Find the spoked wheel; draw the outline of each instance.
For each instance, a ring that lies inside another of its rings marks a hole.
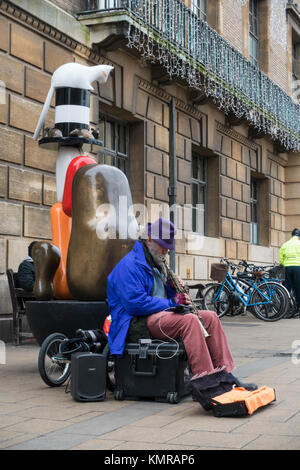
[[[71,363],[61,358],[59,354],[60,352],[60,345],[66,338],[66,336],[60,333],[53,333],[45,339],[42,345],[39,353],[38,362],[38,367],[40,375],[43,380],[48,386],[55,387],[61,386],[68,378],[70,376],[71,368]]]
[[[221,291],[221,285],[217,284],[208,288],[204,296],[204,309],[209,310],[216,312],[219,318],[222,317],[228,313],[230,308],[230,303],[228,290],[224,288]]]
[[[288,318],[289,319],[297,316],[298,312],[297,303],[293,289],[291,293],[290,291],[290,302],[289,307],[286,314],[285,314],[284,318]]]
[[[113,356],[111,356],[110,351],[109,344],[107,343],[103,351],[103,353],[107,358],[107,387],[110,391],[114,391],[116,387],[115,372],[115,361]]]
[[[271,322],[277,321],[284,317],[289,307],[289,295],[286,289],[282,285],[271,281],[263,283],[258,286],[258,290],[254,290],[251,298],[250,303],[253,304],[251,311],[256,317],[264,321]]]

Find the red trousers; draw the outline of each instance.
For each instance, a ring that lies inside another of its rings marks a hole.
[[[205,323],[206,329],[210,335],[207,339],[204,336],[197,316],[193,313],[182,315],[171,312],[163,311],[148,316],[147,325],[151,335],[155,338],[163,340],[170,338],[181,338],[184,344],[190,366],[194,375],[206,373],[209,374],[220,368],[224,368],[227,372],[231,372],[234,368],[234,364],[225,334],[220,321],[215,312],[198,310]]]

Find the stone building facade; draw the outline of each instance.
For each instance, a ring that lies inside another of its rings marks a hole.
[[[249,134],[249,123],[228,118],[211,99],[193,99],[192,90],[180,80],[162,80],[154,65],[126,47],[126,41],[123,37],[108,47],[94,42],[93,26],[75,16],[93,3],[81,0],[68,2],[41,0],[0,0],[0,80],[5,84],[5,99],[0,106],[0,315],[3,326],[11,314],[11,309],[6,274],[7,268],[16,269],[27,253],[27,247],[32,240],[51,240],[50,208],[56,201],[55,174],[56,152],[40,148],[32,138],[55,69],[64,63],[74,61],[89,65],[104,63],[114,65],[114,73],[105,85],[95,87],[91,103],[91,124],[108,126],[110,140],[102,150],[85,145],[84,151],[104,163],[125,164],[134,202],[148,208],[148,220],[152,220],[161,213],[168,216],[170,155],[169,114],[171,98],[175,97],[176,129],[177,204],[183,208],[178,219],[179,236],[176,242],[176,268],[182,278],[198,281],[209,279],[210,264],[225,256],[233,260],[244,259],[259,263],[272,263],[277,260],[279,247],[289,236],[292,229],[300,224],[300,154],[277,147],[268,135]],[[277,44],[268,27],[272,0],[260,0],[259,67],[275,82],[291,96],[292,43],[300,39],[300,14],[295,5],[289,5],[286,12],[287,44],[285,49]],[[207,5],[206,18],[210,25],[245,56],[249,59],[249,3],[236,0],[214,0]],[[204,231],[197,231],[193,225],[192,209],[195,185],[203,189],[205,197]],[[198,161],[205,169],[205,182],[193,174],[193,164]],[[54,125],[54,101],[45,125]],[[117,148],[123,138],[126,152]],[[186,5],[192,9],[192,0],[186,0]]]

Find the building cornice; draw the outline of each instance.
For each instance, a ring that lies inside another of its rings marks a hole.
[[[216,124],[216,130],[221,133],[233,139],[246,146],[255,151],[259,150],[259,145],[254,142],[250,140],[246,137],[240,134],[236,131],[233,129],[223,125],[223,124],[217,121]]]
[[[14,3],[6,0],[0,0],[0,13],[16,21],[26,27],[59,44],[87,60],[95,64],[104,63],[111,64],[111,62],[105,59],[94,50],[83,43],[66,34],[48,23],[42,19],[37,17]]]
[[[294,2],[289,2],[287,5],[286,10],[288,14],[291,14],[294,19],[295,19],[299,26],[300,26],[300,11],[298,6],[299,5]]]
[[[147,92],[147,93],[159,98],[167,103],[171,102],[172,95],[163,89],[151,83],[144,79],[140,78],[138,80],[138,88],[142,89],[142,90]],[[198,119],[202,119],[205,115],[196,108],[186,103],[182,100],[176,97],[175,98],[175,104],[177,109]]]

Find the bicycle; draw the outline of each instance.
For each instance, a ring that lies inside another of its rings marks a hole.
[[[293,293],[289,292],[284,285],[285,273],[285,268],[281,265],[279,263],[275,263],[271,265],[258,266],[253,264],[249,264],[244,260],[238,264],[244,267],[244,272],[239,275],[244,276],[250,275],[255,271],[259,271],[261,275],[261,282],[273,282],[281,284],[281,290],[284,291],[288,300],[288,308],[286,312],[283,317],[286,318],[291,318],[296,313],[297,307],[295,298]]]
[[[284,288],[285,272],[285,268],[278,263],[274,263],[276,264],[260,267],[255,267],[258,269],[264,269],[267,275],[263,277],[266,279],[281,283]],[[289,297],[289,306],[284,318],[298,318],[299,314],[297,306],[297,303],[294,290],[293,289],[290,291],[288,291]],[[244,260],[239,263],[244,267],[244,272],[248,272],[247,268],[254,266],[249,264]]]
[[[209,283],[203,284],[204,283],[199,283],[191,285],[188,285],[189,290],[197,289],[197,291],[194,299],[193,300],[194,302],[200,310],[204,308],[204,296],[205,292],[208,288],[214,284],[215,283],[210,282]]]
[[[46,338],[42,344],[39,352],[38,361],[38,368],[41,378],[49,387],[58,387],[62,385],[68,380],[66,391],[67,391],[71,373],[71,366],[72,354],[79,352],[101,352],[106,357],[107,363],[107,387],[110,391],[114,391],[115,387],[114,368],[114,358],[110,354],[108,342],[105,342],[98,350],[90,344],[87,343],[80,338],[68,339],[63,333],[53,333]]]
[[[242,305],[244,313],[248,308],[255,317],[265,321],[277,321],[285,315],[289,305],[289,298],[288,291],[280,284],[274,281],[262,278],[264,272],[256,270],[252,270],[251,274],[247,273],[247,278],[242,275],[235,278],[229,273],[228,268],[231,268],[234,273],[238,266],[233,263],[229,263],[226,258],[222,258],[221,262],[218,266],[219,272],[223,272],[223,279],[216,279],[220,282],[211,286],[206,292],[204,296],[204,305],[206,309],[215,311],[220,318],[228,313],[232,305]],[[211,277],[215,275],[212,272]],[[219,269],[222,265],[223,269]]]

